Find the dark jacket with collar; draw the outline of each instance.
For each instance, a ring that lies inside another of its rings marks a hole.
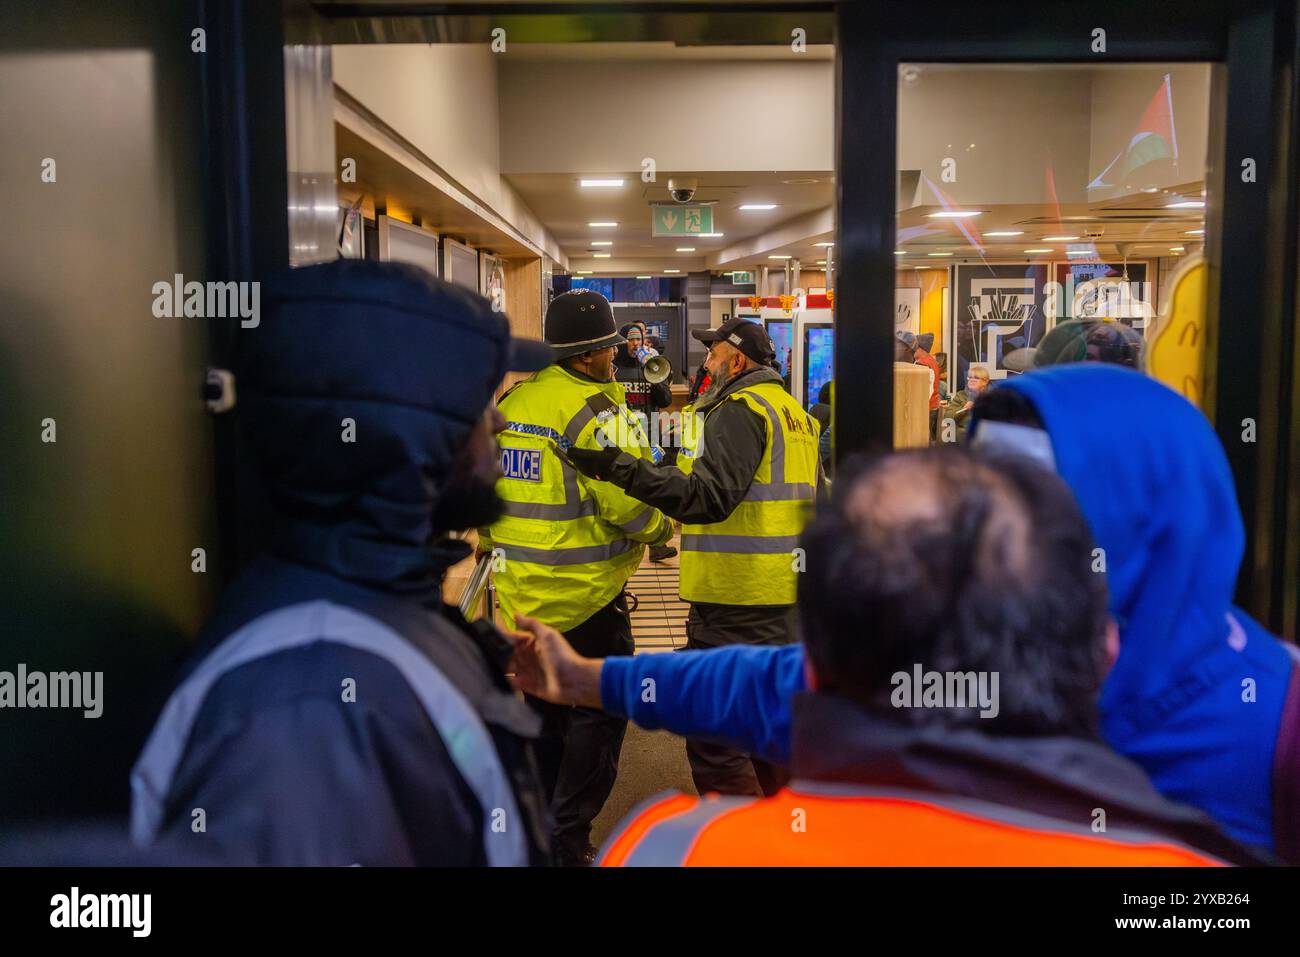
[[[921,800],[970,799],[1061,823],[1062,830],[1088,831],[1102,808],[1106,829],[1146,832],[1193,847],[1228,862],[1240,864],[1267,863],[1266,859],[1228,839],[1201,810],[1162,797],[1139,766],[1111,750],[1101,740],[1077,737],[996,735],[973,728],[917,725],[867,709],[845,698],[824,692],[798,694],[794,700],[792,771],[796,780],[890,788],[917,793]]]
[[[346,261],[301,270],[269,290],[272,305],[240,367],[241,423],[268,489],[271,508],[270,555],[248,564],[222,596],[207,625],[198,651],[165,709],[133,773],[132,831],[136,841],[200,845],[232,863],[292,865],[537,863],[545,860],[548,822],[531,752],[539,721],[508,685],[485,636],[440,601],[444,570],[470,552],[464,542],[437,541],[434,512],[454,459],[505,370],[507,333],[504,320],[447,284],[434,284],[412,267]],[[353,441],[340,441],[340,424],[351,419]]]
[[[631,411],[648,414],[671,406],[672,401],[671,388],[667,380],[655,384],[647,381],[643,364],[620,347],[614,358],[615,379],[623,385],[626,398],[626,404]]]
[[[715,394],[701,399],[696,405],[695,415],[706,417],[701,445],[707,452],[697,458],[690,475],[672,467],[659,467],[623,454],[614,464],[610,480],[641,501],[659,509],[673,519],[690,524],[708,524],[723,521],[734,511],[744,497],[762,460],[766,442],[766,424],[742,402],[724,402],[728,396],[741,389],[766,381],[781,382],[779,375],[769,367],[759,367],[739,375]]]

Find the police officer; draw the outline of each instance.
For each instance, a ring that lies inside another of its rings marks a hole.
[[[647,460],[612,449],[570,449],[569,457],[583,473],[607,480],[682,523],[679,595],[691,604],[687,622],[688,648],[708,648],[731,643],[780,644],[795,640],[792,611],[796,600],[797,539],[810,517],[821,478],[818,450],[819,426],[784,389],[770,338],[761,326],[737,316],[717,329],[691,333],[710,348],[705,364],[712,385],[683,416],[683,438],[676,469],[659,468]],[[708,741],[688,739],[687,750],[697,790],[746,795],[773,793],[785,782],[779,769]]]
[[[512,622],[522,616],[537,619],[564,633],[574,647],[591,657],[634,653],[634,642],[623,592],[625,584],[640,563],[647,545],[661,545],[671,536],[671,523],[656,509],[635,500],[616,487],[579,474],[560,453],[580,448],[621,447],[630,460],[651,462],[663,453],[651,445],[638,420],[626,409],[623,387],[613,380],[613,356],[625,339],[617,330],[609,302],[596,292],[578,289],[556,297],[548,308],[544,332],[558,363],[517,384],[498,403],[507,425],[501,436],[503,477],[496,487],[505,504],[505,516],[480,533],[480,547],[494,554],[494,578],[502,609]],[[543,717],[541,756],[542,777],[551,797],[556,855],[563,864],[591,863],[596,853],[589,840],[591,823],[612,790],[627,721],[595,709],[561,707],[529,699]]]

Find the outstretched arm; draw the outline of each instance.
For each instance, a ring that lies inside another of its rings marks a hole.
[[[761,647],[738,645],[709,650],[596,659],[581,658],[556,631],[527,618],[520,618],[518,623],[528,634],[516,635],[515,684],[520,690],[552,702],[597,707],[625,716],[642,728],[710,738],[775,763],[788,765],[790,758],[792,696],[804,689],[804,650],[801,644]]]
[[[635,499],[660,510],[671,518],[690,524],[708,524],[725,520],[744,499],[763,456],[766,443],[765,425],[759,417],[739,402],[726,402],[709,416],[691,474],[674,467],[656,466],[651,462],[607,449],[590,452],[580,449],[570,450],[568,454],[575,467],[589,476],[612,483]]]

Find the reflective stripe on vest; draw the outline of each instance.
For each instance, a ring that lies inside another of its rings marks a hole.
[[[728,517],[717,523],[682,525],[679,595],[686,601],[739,605],[793,605],[796,596],[795,557],[799,536],[810,517],[816,494],[818,462],[816,425],[777,382],[765,382],[737,390],[701,415],[690,409],[683,411],[683,449],[677,463],[689,475],[701,455],[707,454],[708,417],[726,401],[739,401],[766,420],[766,445],[756,473],[740,503]]]
[[[504,514],[508,516],[553,521],[565,521],[598,514],[595,500],[582,498],[576,470],[561,458],[559,462],[562,471],[565,502],[559,503],[522,502],[508,500],[504,502]],[[526,434],[527,425],[511,421],[507,426],[509,430]],[[563,449],[571,448],[573,444],[555,432],[554,439]]]
[[[585,564],[608,561],[626,552],[637,544],[625,539],[619,539],[607,544],[561,549],[542,549],[523,546],[500,544],[496,546],[507,561],[514,560],[537,564],[560,566]]]
[[[492,829],[494,809],[503,809],[506,821],[520,821],[514,795],[489,732],[475,710],[429,658],[381,621],[350,608],[325,601],[312,601],[279,609],[256,618],[223,641],[171,695],[132,772],[131,838],[140,845],[153,841],[163,826],[164,804],[185,751],[191,729],[211,688],[222,676],[246,664],[283,651],[326,641],[370,652],[395,666],[425,709],[457,769],[482,807],[484,849],[490,866],[523,866],[529,862],[523,827],[511,827],[495,833]]]
[[[1201,851],[1155,833],[1117,828],[1094,834],[1086,821],[1077,824],[979,800],[884,788],[797,781],[771,798],[657,799],[629,818],[609,844],[601,862],[604,866],[1215,866],[1223,863]]]
[[[798,544],[799,536],[765,536],[682,534],[681,539],[682,548],[693,551],[738,554],[777,554],[788,555]]]

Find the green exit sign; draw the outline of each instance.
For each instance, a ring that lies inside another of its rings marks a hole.
[[[735,271],[731,273],[731,281],[733,285],[753,285],[755,281],[752,272],[742,271]]]
[[[711,206],[696,204],[652,204],[652,237],[675,237],[694,236],[713,232],[713,210]]]

